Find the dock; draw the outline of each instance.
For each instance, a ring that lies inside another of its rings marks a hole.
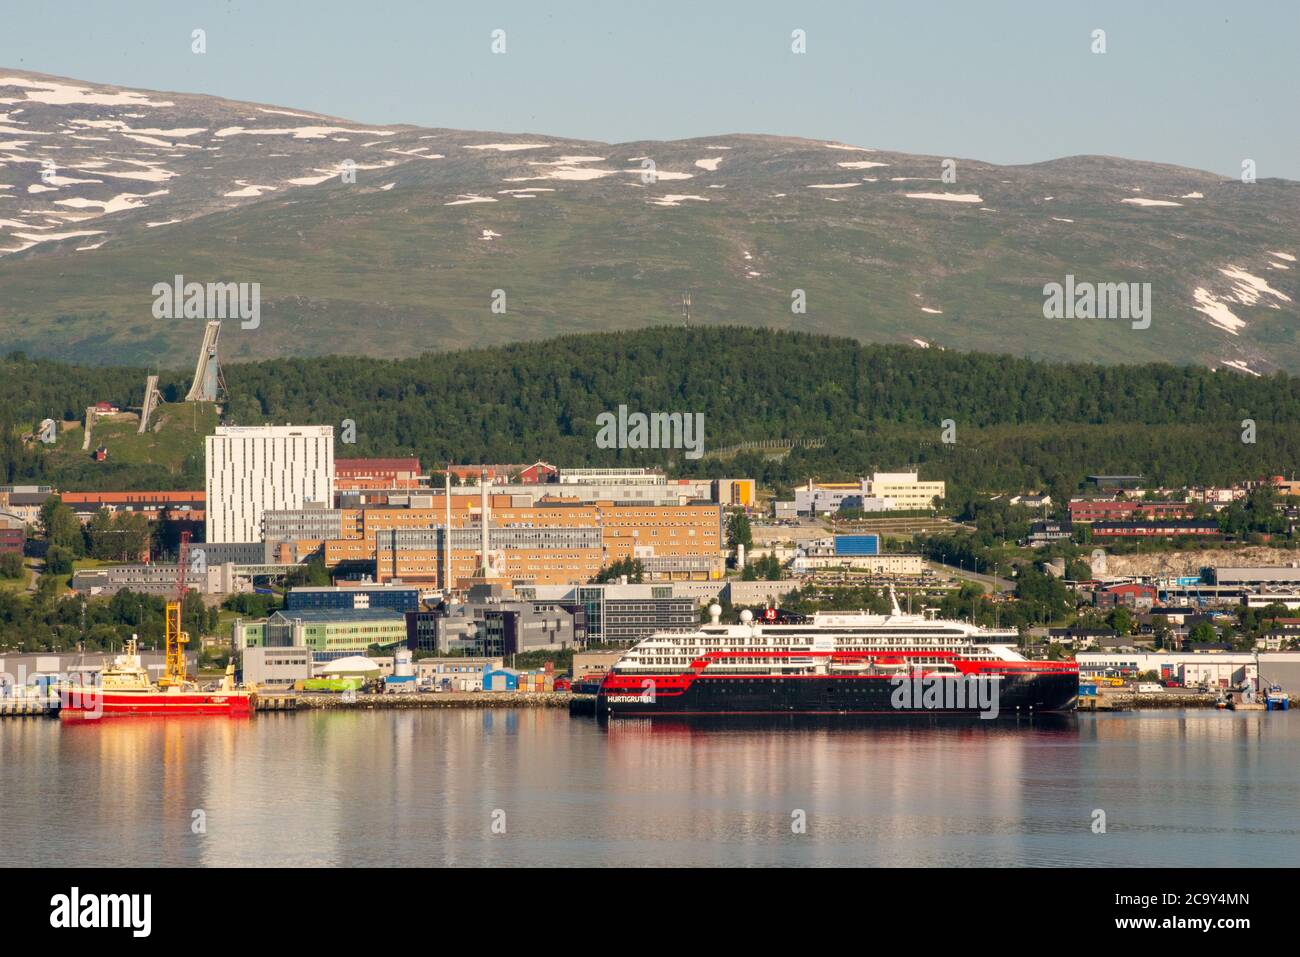
[[[53,717],[58,715],[60,704],[59,698],[44,698],[32,696],[25,697],[6,697],[0,698],[0,717]]]
[[[1207,693],[1186,694],[1182,693],[1141,693],[1117,690],[1094,695],[1081,695],[1078,700],[1078,711],[1083,712],[1113,712],[1143,710],[1186,709],[1215,709],[1218,695]]]
[[[296,695],[290,694],[265,694],[259,693],[256,698],[254,708],[258,712],[293,711],[297,709],[298,699]]]
[[[296,710],[407,710],[432,709],[555,708],[568,708],[572,694],[567,692],[430,692],[377,694],[357,693],[345,700],[341,693],[298,693],[296,697]]]

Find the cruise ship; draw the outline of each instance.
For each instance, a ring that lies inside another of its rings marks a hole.
[[[596,716],[813,714],[901,716],[952,715],[993,718],[1074,711],[1077,701],[1079,677],[1075,661],[1029,661],[1015,649],[1017,631],[901,613],[892,594],[890,615],[820,612],[801,622],[782,621],[772,608],[759,621],[745,610],[738,625],[721,624],[719,605],[710,606],[712,622],[693,631],[655,633],[630,648],[607,673],[595,695]]]

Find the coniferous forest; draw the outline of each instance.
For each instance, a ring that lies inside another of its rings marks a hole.
[[[1198,367],[1049,364],[1003,355],[965,354],[756,329],[663,327],[632,332],[562,337],[544,342],[392,360],[351,357],[276,360],[224,366],[229,393],[222,417],[229,424],[333,424],[339,437],[337,456],[418,455],[428,469],[446,461],[528,463],[540,458],[561,465],[661,465],[682,476],[750,475],[780,492],[810,476],[830,480],[911,465],[950,484],[950,499],[982,493],[1039,490],[1065,496],[1090,473],[1133,473],[1163,485],[1221,483],[1292,471],[1300,460],[1300,379],[1278,374],[1264,379]],[[139,407],[145,369],[63,365],[14,353],[0,360],[0,483],[42,482],[66,488],[202,488],[202,447],[171,465],[52,461],[22,436],[43,418],[76,419],[96,400]],[[705,457],[690,461],[680,451],[600,449],[595,442],[597,415],[624,405],[631,411],[704,413]],[[777,458],[744,451],[722,458],[708,452],[745,443],[822,438],[825,444]],[[164,399],[178,402],[188,387],[188,370],[161,373]],[[355,444],[341,443],[347,422],[355,423]]]

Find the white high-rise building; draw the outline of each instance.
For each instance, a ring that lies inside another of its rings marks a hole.
[[[333,426],[326,426],[217,427],[215,435],[206,438],[206,542],[211,543],[254,543],[263,541],[262,520],[265,510],[301,509],[310,504],[332,505],[334,478]]]

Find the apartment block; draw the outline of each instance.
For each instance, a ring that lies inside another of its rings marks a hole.
[[[263,541],[262,519],[266,510],[300,510],[312,503],[330,506],[333,496],[334,471],[333,428],[329,426],[296,426],[220,427],[205,440],[206,462],[206,541],[210,543],[250,543]]]

